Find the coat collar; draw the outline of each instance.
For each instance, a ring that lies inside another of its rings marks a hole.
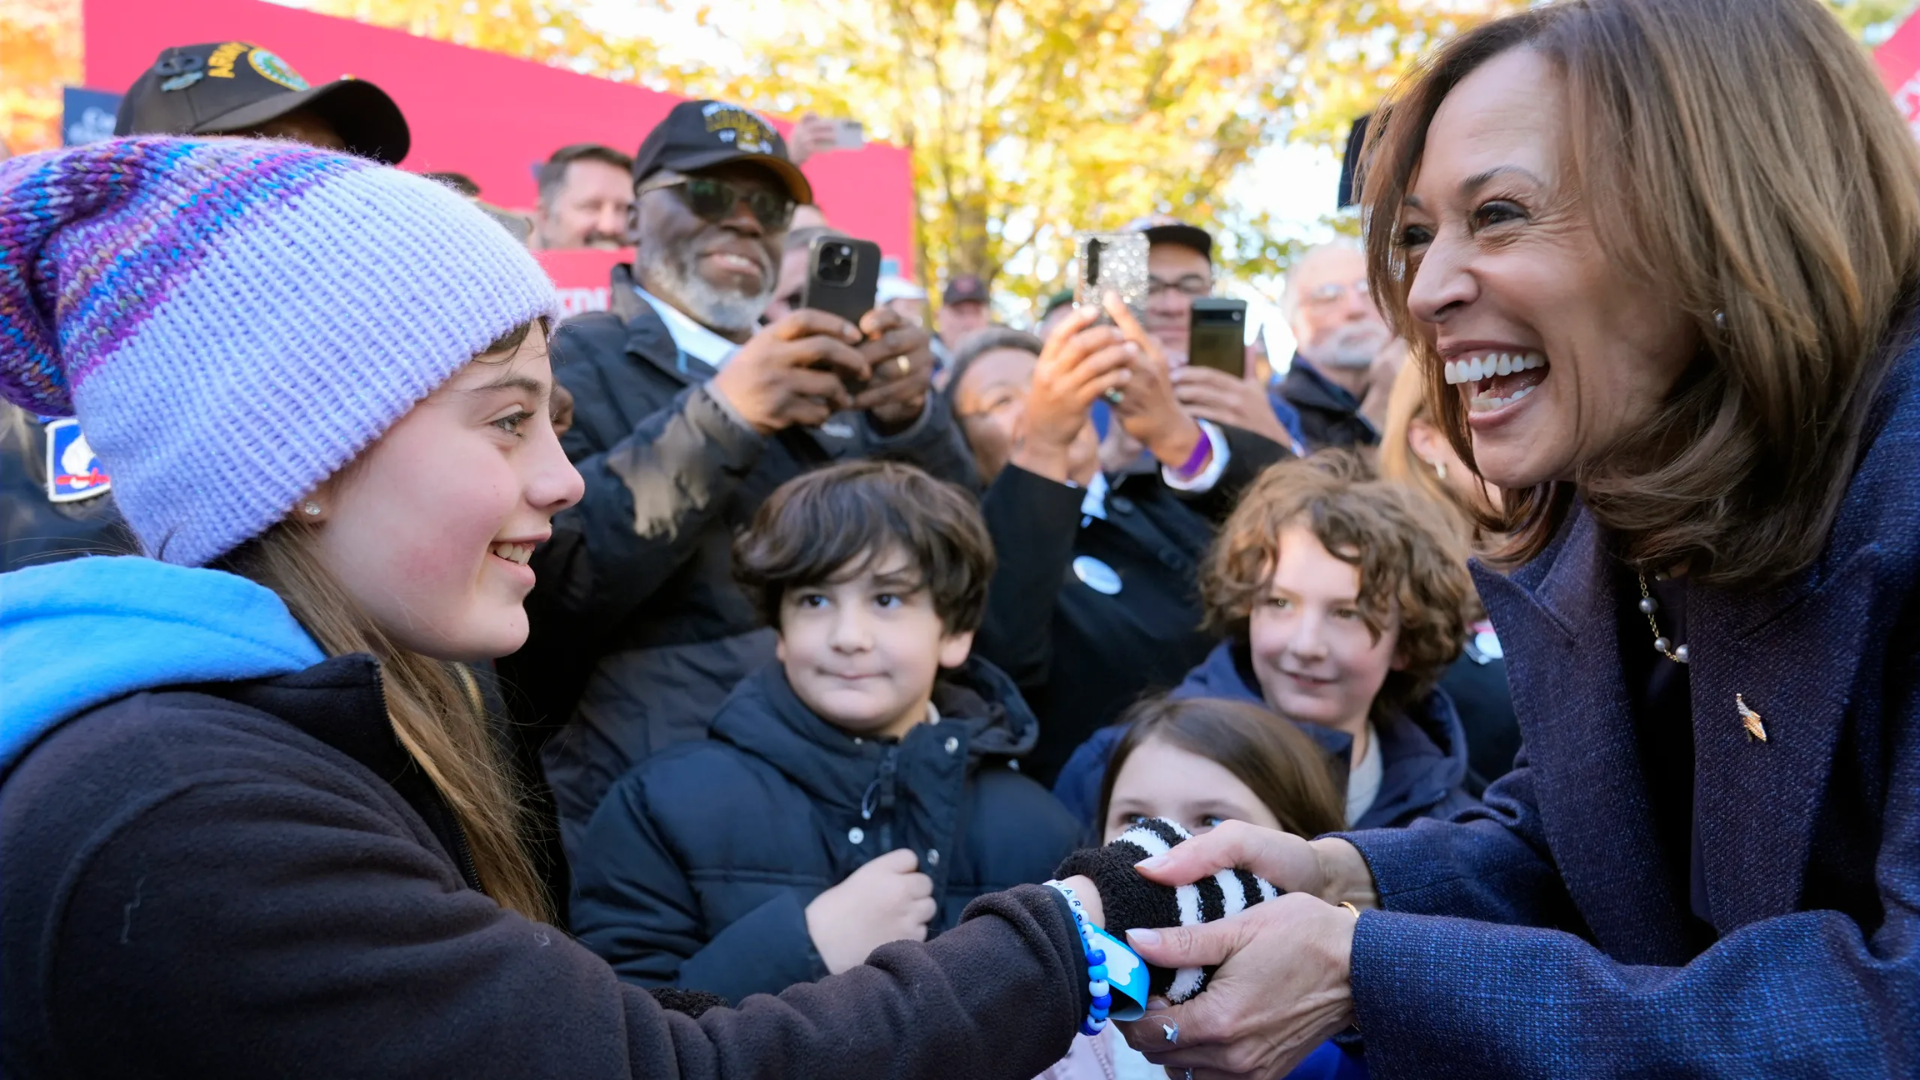
[[[1920,512],[1911,493],[1920,462],[1920,393],[1912,354],[1894,361],[1876,402],[1862,457],[1822,557],[1779,587],[1761,589],[1690,588],[1687,603],[1696,808],[1711,920],[1722,935],[1754,921],[1796,911],[1803,891],[1812,837],[1851,702],[1875,697],[1875,689],[1858,685],[1864,659],[1878,652],[1873,630],[1891,626],[1909,595]],[[1476,565],[1475,578],[1502,640],[1542,824],[1563,880],[1598,941],[1615,959],[1634,964],[1685,961],[1684,897],[1661,870],[1619,651],[1617,563],[1605,531],[1578,504],[1559,537],[1538,557],[1505,578]],[[1736,695],[1763,718],[1769,741],[1749,739],[1737,710]]]
[[[732,692],[713,719],[712,736],[772,765],[815,799],[842,807],[859,808],[893,743],[852,737],[814,714],[795,694],[781,664],[773,661],[754,672]],[[895,770],[905,772],[913,762],[976,762],[985,757],[1016,758],[1029,752],[1038,741],[1039,725],[1009,677],[982,659],[973,658],[960,668],[941,675],[932,695],[941,721],[913,728],[897,745]],[[945,749],[948,738],[960,739],[955,751]]]
[[[1375,731],[1383,767],[1382,784],[1373,804],[1353,828],[1387,827],[1438,806],[1463,782],[1468,768],[1465,734],[1450,696],[1437,688],[1411,710],[1375,722]],[[1218,645],[1175,691],[1175,697],[1212,697],[1249,703],[1267,709],[1251,665],[1248,647],[1243,642],[1227,641]],[[1352,738],[1344,733],[1318,725],[1295,722],[1295,726],[1332,757],[1336,784],[1344,792],[1352,763]]]
[[[1281,384],[1282,395],[1289,401],[1328,411],[1352,414],[1358,412],[1359,402],[1352,393],[1329,379],[1314,366],[1296,353]]]
[[[236,683],[204,684],[195,689],[272,715],[355,760],[387,784],[419,815],[470,888],[481,891],[481,884],[471,863],[461,826],[435,786],[399,740],[390,721],[379,662],[368,653],[337,656],[305,669],[282,676]]]

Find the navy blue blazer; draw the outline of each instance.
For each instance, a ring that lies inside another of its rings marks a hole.
[[[1371,866],[1384,910],[1360,917],[1352,951],[1352,989],[1373,1077],[1920,1076],[1920,502],[1920,350],[1907,348],[1885,379],[1869,422],[1868,444],[1818,563],[1779,589],[1745,591],[1689,588],[1687,609],[1699,840],[1715,945],[1691,956],[1683,930],[1689,897],[1663,873],[1621,665],[1607,536],[1579,510],[1549,549],[1507,578],[1478,571],[1478,584],[1504,645],[1524,746],[1515,770],[1486,790],[1485,808],[1400,829],[1346,834]],[[1766,743],[1748,737],[1735,706],[1736,694],[1765,719]]]

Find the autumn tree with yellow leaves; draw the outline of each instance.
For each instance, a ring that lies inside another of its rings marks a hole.
[[[872,136],[911,148],[917,201],[917,264],[992,275],[1010,264],[1022,270],[1011,292],[1046,290],[1063,281],[1068,237],[1079,229],[1108,228],[1148,212],[1170,212],[1215,231],[1228,270],[1254,277],[1282,269],[1291,248],[1266,220],[1229,203],[1226,187],[1261,147],[1282,139],[1332,145],[1426,49],[1473,22],[1521,5],[1521,0],[786,0],[631,0],[636,7],[683,16],[705,36],[668,63],[656,43],[607,31],[589,17],[608,5],[587,0],[304,0],[310,9],[609,78],[694,95],[727,97],[786,117],[809,111],[860,119]],[[79,0],[5,0],[0,6],[0,131],[16,152],[58,144],[59,84],[79,82]],[[1914,6],[1914,0],[1827,0],[1855,32],[1875,41]]]

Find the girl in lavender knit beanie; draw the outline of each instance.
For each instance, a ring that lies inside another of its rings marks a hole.
[[[113,483],[116,500],[146,552],[173,564],[201,566],[263,531],[497,337],[555,309],[551,284],[525,250],[454,193],[421,178],[363,160],[282,142],[141,138],[118,140],[0,162],[0,395],[41,416],[76,415]]]

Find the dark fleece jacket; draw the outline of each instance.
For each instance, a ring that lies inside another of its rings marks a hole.
[[[137,693],[79,715],[40,740],[0,786],[0,1075],[11,1077],[648,1077],[974,1077],[1026,1080],[1063,1055],[1088,1004],[1084,957],[1068,911],[1052,891],[1031,887],[978,900],[964,924],[933,943],[884,946],[868,965],[818,984],[692,1017],[664,1011],[646,991],[621,983],[604,962],[557,930],[507,912],[468,885],[460,864],[457,826],[390,732],[375,662],[361,655],[254,682]]]
[[[583,940],[632,982],[706,990],[734,1000],[827,976],[804,919],[805,905],[875,857],[902,847],[914,851],[941,907],[928,931],[934,935],[956,926],[967,903],[987,893],[1048,879],[1081,832],[1074,820],[1042,786],[1014,770],[1014,759],[1034,747],[1039,725],[1006,675],[977,658],[936,683],[934,701],[942,719],[916,727],[898,742],[856,738],[826,723],[797,699],[780,664],[766,665],[736,689],[713,721],[711,740],[672,747],[618,781],[590,823],[577,871],[572,925]]]

